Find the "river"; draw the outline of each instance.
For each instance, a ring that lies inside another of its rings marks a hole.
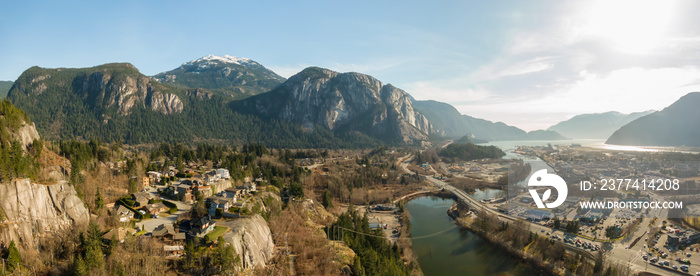
[[[454,222],[446,213],[455,201],[446,198],[432,197],[420,197],[409,201],[405,206],[411,215],[411,234],[413,238],[413,244],[412,248],[416,255],[421,268],[426,276],[439,275],[534,275],[538,273],[528,265],[509,255],[506,251],[494,246],[475,234],[457,227]],[[598,148],[612,150],[635,151],[681,151],[685,149],[674,148],[621,146],[608,145],[604,144],[605,140],[595,139],[578,139],[574,140],[543,140],[521,141],[494,141],[480,145],[494,145],[506,152],[505,159],[522,159],[526,162],[531,164],[533,173],[541,169],[547,169],[552,173],[552,168],[536,157],[530,157],[517,154],[513,151],[519,146],[537,146],[578,144],[584,147]],[[500,197],[504,194],[502,190],[486,189],[477,191],[471,195],[478,200]],[[526,179],[516,185],[526,185]]]
[[[528,264],[519,262],[519,260],[510,256],[507,252],[490,244],[477,235],[465,230],[455,227],[454,221],[447,215],[447,211],[455,201],[451,199],[432,197],[421,197],[411,200],[405,205],[411,216],[411,234],[413,238],[413,250],[418,257],[418,261],[422,270],[426,276],[439,275],[534,275],[537,273]]]
[[[411,215],[411,234],[413,238],[413,244],[412,248],[416,255],[421,268],[426,276],[437,275],[531,275],[538,274],[530,266],[509,255],[506,251],[494,246],[475,234],[457,227],[452,219],[447,215],[447,211],[455,201],[444,198],[432,197],[420,197],[409,201],[405,206]],[[523,159],[532,165],[533,172],[540,169],[551,169],[538,158],[519,155],[513,152],[517,146],[529,146],[568,145],[575,143],[591,147],[604,147],[604,140],[561,140],[557,141],[498,141],[486,143],[485,145],[494,145],[504,150],[507,155],[503,158],[514,159]],[[501,197],[505,193],[501,190],[486,189],[477,191],[471,195],[477,200]]]

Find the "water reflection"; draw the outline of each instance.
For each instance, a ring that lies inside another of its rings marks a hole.
[[[425,275],[532,275],[536,274],[529,266],[510,256],[503,250],[492,245],[473,233],[459,228],[449,230],[440,235],[423,238],[419,238],[454,227],[454,222],[446,213],[447,209],[455,202],[450,199],[444,199],[436,197],[421,197],[409,201],[405,206],[411,214],[411,234],[413,238],[413,249],[417,256],[420,265]]]

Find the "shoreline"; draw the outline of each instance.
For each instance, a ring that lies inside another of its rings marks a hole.
[[[472,233],[477,235],[489,243],[505,251],[510,255],[530,265],[542,275],[561,275],[551,268],[551,264],[545,263],[535,259],[529,254],[512,248],[505,245],[493,236],[470,227],[472,226],[460,220],[460,217],[456,214],[458,203],[454,203],[453,206],[448,209],[447,214],[453,219],[455,224],[462,228],[467,230]]]
[[[423,276],[424,274],[418,261],[418,257],[413,250],[413,241],[410,233],[411,229],[411,216],[409,211],[404,208],[403,209],[402,213],[397,215],[403,222],[400,228],[397,243],[403,250],[403,255],[408,263],[407,265],[411,266],[411,275],[418,276]],[[430,196],[437,196],[443,198],[447,197],[454,199],[454,196],[450,193],[439,190],[431,190],[429,191],[423,191],[407,195],[394,201],[396,203],[400,203],[401,206],[411,200],[416,198]],[[411,265],[415,263],[415,267]]]

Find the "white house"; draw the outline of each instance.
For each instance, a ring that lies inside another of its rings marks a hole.
[[[230,174],[228,170],[227,169],[219,168],[221,169],[217,169],[216,171],[219,177],[219,178],[224,179],[230,179]]]

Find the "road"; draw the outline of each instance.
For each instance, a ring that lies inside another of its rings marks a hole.
[[[611,251],[605,255],[610,263],[618,263],[627,264],[630,269],[636,271],[645,271],[662,275],[692,275],[678,270],[674,270],[670,268],[661,267],[647,263],[642,257],[646,252],[644,237],[633,247],[628,249],[626,247],[636,238],[645,234],[649,227],[647,226],[652,220],[647,218],[643,220],[631,235],[627,238],[619,242],[613,243],[613,247]],[[469,194],[450,185],[450,184],[435,178],[428,176],[427,179],[437,188],[449,191],[473,209],[481,209],[496,215],[499,219],[512,220],[520,219],[497,211],[487,207],[481,202],[473,198]],[[530,225],[530,229],[536,233],[550,233],[550,236],[557,235],[561,237],[574,236],[568,233],[527,221]],[[569,243],[563,243],[569,251],[585,254],[592,258],[595,258],[595,252],[588,251]],[[405,156],[399,159],[400,165],[405,173],[416,174],[407,168],[411,156]],[[695,271],[700,271],[700,264],[693,264],[690,268],[691,274]],[[597,244],[603,247],[603,243],[588,241],[594,244]],[[584,240],[584,238],[576,237],[578,239]]]
[[[163,213],[157,218],[146,219],[136,223],[136,227],[147,232],[152,232],[155,228],[161,224],[172,224],[177,221],[177,218],[182,214],[187,212],[191,209],[191,205],[179,201],[173,200],[167,200],[173,203],[178,207],[178,211],[173,214],[169,214],[166,212]],[[151,194],[155,198],[160,198],[157,192],[157,188],[153,187],[150,187],[145,191]]]
[[[448,183],[434,178],[428,175],[426,179],[439,189],[443,189],[449,191],[473,209],[481,209],[491,213],[501,219],[510,220],[510,221],[522,219],[501,213],[486,206],[480,201],[475,199],[465,192],[452,186]],[[558,235],[562,238],[568,236],[572,236],[571,234],[534,223],[523,220],[530,224],[530,229],[537,233],[550,233],[550,236]],[[569,251],[580,253],[593,257],[593,253],[590,252],[569,243],[563,243]],[[407,166],[410,161],[410,155],[399,158],[400,166],[405,173],[416,174],[409,170]],[[597,244],[603,247],[601,243],[592,242],[593,244]]]

